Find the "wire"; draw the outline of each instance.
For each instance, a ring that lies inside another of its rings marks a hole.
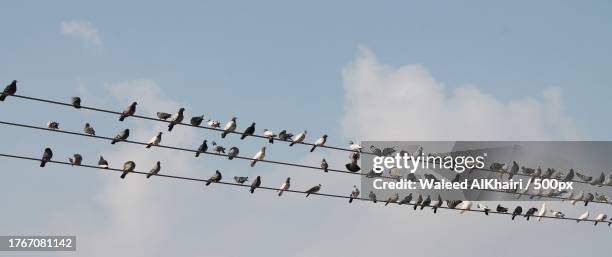
[[[50,160],[48,163],[60,164],[63,165],[78,166],[92,169],[116,171],[119,172],[123,172],[123,169],[109,168],[104,168],[96,166],[83,164],[81,165],[73,165],[68,162]],[[155,176],[183,180],[201,182],[212,182],[208,179],[205,179],[189,177],[170,175],[158,173],[159,174],[151,174]],[[576,218],[559,217],[542,215],[544,216],[532,215],[533,218],[538,218],[564,220],[590,222],[597,222],[593,219],[580,220]],[[1,157],[11,158],[34,161],[39,162],[41,159],[30,157],[0,153]],[[333,194],[320,193],[309,193],[312,195],[316,195],[324,197],[343,199],[350,199],[350,197],[341,195]],[[219,181],[214,183],[231,186],[244,187],[250,188],[250,185],[246,185],[242,184]],[[476,212],[484,213],[484,210],[470,209],[465,210],[440,206],[439,209],[444,209],[461,211]],[[279,191],[279,188],[261,186],[257,188],[272,191]],[[293,190],[286,190],[286,192],[301,194],[309,194],[305,191]],[[490,214],[507,215],[513,215],[510,213],[492,212],[491,210]],[[150,173],[135,171],[129,171],[132,173],[144,175],[148,175]],[[369,202],[373,200],[358,197],[352,199],[356,200],[367,201]],[[414,206],[415,204],[411,203],[407,203],[406,206]],[[601,223],[611,223],[608,221],[597,221]],[[380,203],[386,203],[386,201],[377,201]],[[525,215],[516,215],[520,217]]]

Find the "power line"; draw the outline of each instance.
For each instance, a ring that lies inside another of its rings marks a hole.
[[[208,182],[211,180],[205,179],[181,176],[170,175],[158,173],[152,175],[155,176],[174,179],[201,182]],[[594,219],[590,219],[580,220],[576,218],[550,216],[542,215],[544,216],[533,215],[530,217],[537,218],[552,219],[573,221],[596,222]],[[1,158],[2,157],[34,161],[39,162],[41,159],[30,157],[17,155],[5,154],[0,153]],[[309,193],[312,195],[316,195],[324,197],[343,199],[350,199],[350,197],[342,195],[321,193]],[[123,172],[123,169],[109,168],[104,168],[96,166],[83,164],[81,165],[73,165],[87,168],[101,170],[108,170],[112,171]],[[242,184],[219,181],[214,183],[231,186],[250,188],[250,185],[246,185]],[[477,212],[482,213],[486,211],[475,209],[469,209],[465,210],[440,206],[439,209],[444,209],[460,211]],[[71,163],[67,162],[51,160],[47,162],[50,163],[73,166]],[[261,186],[257,188],[272,191],[278,191],[279,188]],[[305,191],[293,190],[286,190],[286,192],[301,194],[309,194]],[[356,200],[372,202],[372,200],[364,198],[358,197],[352,199]],[[513,215],[510,213],[503,213],[490,211],[489,214],[508,215]],[[143,175],[149,175],[146,172],[132,171],[129,173],[133,173]],[[406,206],[414,206],[415,204],[411,203],[407,203]],[[601,223],[608,223],[611,221],[598,221]],[[386,203],[386,201],[377,201],[380,203]],[[525,215],[516,215],[520,217]]]

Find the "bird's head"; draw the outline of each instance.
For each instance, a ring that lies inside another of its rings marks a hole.
[[[207,140],[203,140],[203,143],[206,144],[207,142]]]
[[[12,84],[16,84],[18,81],[17,80],[13,80],[12,83]]]
[[[349,141],[349,145],[353,145],[355,143],[353,141]]]
[[[185,108],[180,108],[179,111],[180,113],[184,112]]]
[[[137,105],[137,102],[133,102],[132,105],[135,106]]]
[[[324,138],[326,139],[328,136],[329,135],[324,134],[323,137]]]
[[[265,151],[266,149],[266,147],[264,146],[260,148],[262,149],[260,150]]]
[[[160,165],[160,161],[157,161],[157,165],[159,166]]]
[[[129,133],[129,129],[125,129],[124,132],[125,133]]]
[[[164,132],[158,132],[158,136],[161,136],[163,133]]]
[[[233,117],[231,120],[235,122],[237,119],[237,117]]]

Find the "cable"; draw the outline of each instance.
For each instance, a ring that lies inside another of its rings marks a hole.
[[[209,179],[204,179],[188,177],[163,174],[158,173],[153,175],[154,176],[183,180],[202,182],[209,182]],[[597,220],[591,219],[580,220],[576,218],[559,217],[542,215],[541,218],[548,219],[567,220],[572,221],[593,222]],[[11,158],[34,161],[39,162],[41,159],[16,155],[4,154],[0,153],[1,157]],[[344,199],[350,199],[350,197],[336,194],[316,193],[309,193],[312,195],[316,195],[324,197]],[[93,169],[123,172],[123,170],[114,168],[103,168],[91,165],[75,165],[78,166]],[[250,188],[250,185],[246,185],[242,184],[219,181],[214,183],[231,186],[244,187]],[[464,210],[440,206],[439,209],[443,209],[483,213],[485,211],[481,210],[472,209]],[[67,162],[51,160],[47,162],[50,163],[74,166]],[[257,188],[272,191],[278,191],[280,188],[267,187],[261,186]],[[286,192],[301,194],[309,194],[305,191],[293,190],[286,190]],[[145,175],[149,175],[146,172],[132,171],[130,173]],[[490,214],[509,215],[513,215],[510,213],[489,212]],[[362,198],[358,197],[353,199],[356,200],[366,201],[370,202],[370,199]],[[411,203],[407,203],[406,206],[414,206],[415,204]],[[533,218],[539,218],[540,216],[536,215],[532,215]],[[609,221],[598,221],[601,223],[609,223]],[[380,203],[386,203],[386,201],[377,201]],[[525,215],[516,215],[520,217]]]

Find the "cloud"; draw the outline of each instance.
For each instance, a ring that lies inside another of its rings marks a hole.
[[[73,20],[71,21],[62,21],[60,26],[62,34],[68,37],[84,41],[84,42],[92,44],[96,46],[100,46],[103,45],[102,41],[96,29],[90,22],[81,20]]]

